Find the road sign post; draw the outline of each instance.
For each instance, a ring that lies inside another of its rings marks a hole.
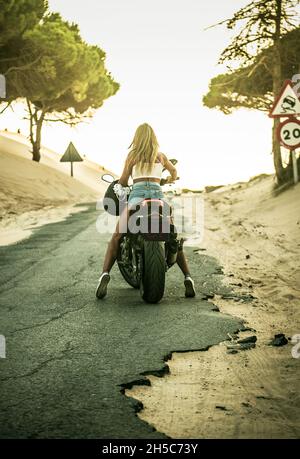
[[[294,184],[297,184],[299,180],[298,172],[298,168],[297,164],[296,153],[294,149],[291,153],[292,154],[293,170]]]
[[[284,117],[286,120],[280,123],[277,130],[277,137],[280,144],[291,151],[293,168],[294,184],[298,183],[299,179],[297,159],[295,150],[300,146],[300,121],[295,117],[300,115],[300,101],[292,85],[292,80],[287,80],[284,84],[269,113],[269,117],[274,118],[279,118]]]
[[[60,160],[62,162],[70,162],[71,172],[71,177],[73,177],[73,162],[78,162],[83,161],[83,160],[76,149],[72,142],[71,141],[66,151]]]
[[[297,162],[296,153],[295,149],[300,147],[300,121],[294,117],[290,117],[281,123],[278,128],[277,134],[279,142],[285,147],[291,151],[293,167],[293,171],[294,183],[298,183],[299,179],[298,168]]]

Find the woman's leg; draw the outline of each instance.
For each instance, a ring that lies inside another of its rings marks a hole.
[[[187,259],[184,252],[182,247],[183,245],[184,239],[182,238],[179,244],[179,251],[178,249],[177,255],[176,262],[181,270],[185,277],[188,276],[190,276],[190,272],[188,264]],[[173,215],[171,215],[170,220],[171,224],[175,225],[174,224],[174,220]]]
[[[108,244],[104,260],[102,273],[106,272],[109,273],[114,264],[117,257],[119,242],[122,235],[119,230],[119,223],[118,221],[115,231],[112,236]]]
[[[119,243],[123,233],[126,233],[127,230],[128,208],[127,206],[122,212],[118,221],[114,232],[108,245],[104,259],[103,270],[102,272],[107,272],[109,273],[114,264],[116,260],[118,251]]]
[[[184,283],[185,287],[185,296],[188,297],[194,297],[195,295],[194,281],[191,277],[187,259],[183,250],[182,247],[183,240],[182,239],[181,244],[181,245],[178,251],[176,261],[178,265],[183,273],[185,277]]]
[[[185,276],[186,276],[190,275],[190,271],[188,265],[187,259],[183,250],[183,249],[178,251],[176,261],[179,267]]]
[[[107,291],[107,286],[110,280],[110,276],[109,273],[115,262],[117,257],[118,250],[120,239],[125,231],[126,233],[128,212],[127,207],[122,213],[107,248],[104,260],[103,268],[101,276],[100,276],[96,291],[96,296],[100,299],[105,298]]]

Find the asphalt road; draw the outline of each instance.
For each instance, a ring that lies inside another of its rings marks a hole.
[[[98,215],[94,204],[90,204],[87,210],[69,217],[66,221],[43,226],[28,239],[13,246],[0,247],[0,334],[6,337],[7,359],[0,359],[0,438],[165,438],[162,434],[136,416],[140,403],[122,394],[122,388],[131,386],[134,381],[147,385],[146,373],[163,375],[167,368],[164,361],[172,351],[202,350],[225,339],[228,332],[235,332],[241,325],[237,319],[215,312],[216,307],[201,294],[229,293],[221,284],[221,271],[216,261],[207,256],[194,253],[192,249],[187,250],[198,293],[195,299],[185,299],[182,275],[176,265],[168,272],[165,296],[159,305],[144,304],[138,292],[127,285],[115,265],[108,295],[103,301],[95,299],[95,288],[99,275],[108,236],[97,232],[95,222]]]

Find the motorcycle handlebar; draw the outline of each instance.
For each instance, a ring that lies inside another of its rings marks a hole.
[[[162,186],[166,184],[174,184],[175,182],[176,181],[168,182],[167,179],[161,179],[160,184]],[[179,180],[180,178],[181,177],[177,177],[176,180]]]

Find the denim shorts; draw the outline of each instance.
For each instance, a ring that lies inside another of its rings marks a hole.
[[[128,206],[135,206],[144,199],[156,198],[157,199],[163,199],[164,197],[160,184],[155,182],[145,181],[134,183],[128,199]]]

